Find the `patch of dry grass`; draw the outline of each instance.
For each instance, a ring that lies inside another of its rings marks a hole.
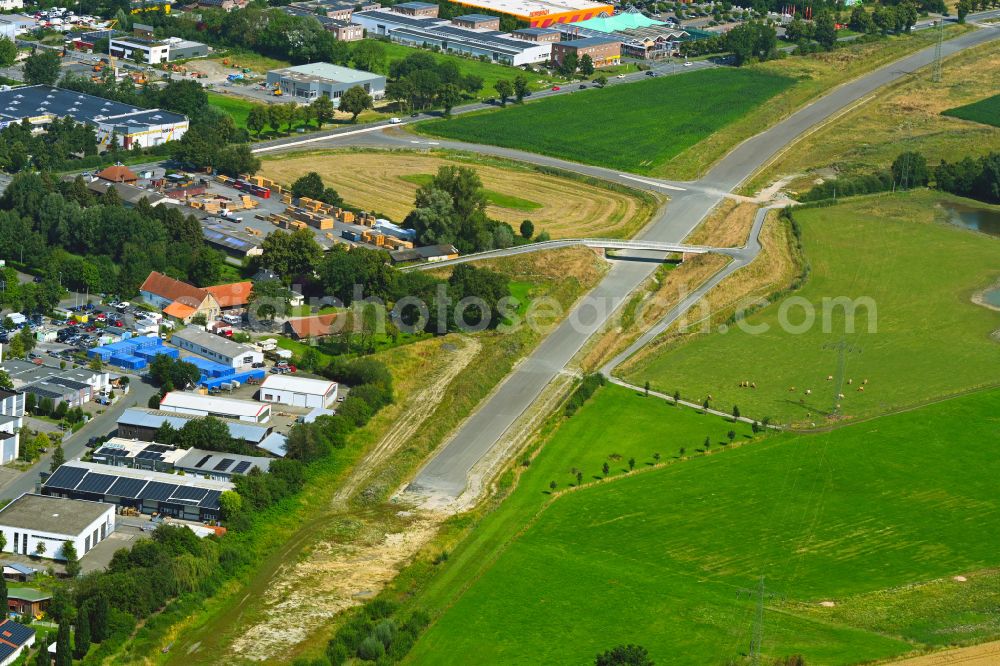
[[[737,201],[732,199],[724,199],[699,225],[685,240],[685,243],[695,245],[706,245],[716,247],[740,247],[745,244],[749,235],[758,206],[754,203]]]
[[[649,221],[656,205],[626,193],[540,172],[522,165],[494,161],[466,160],[453,154],[400,151],[324,151],[292,154],[264,160],[261,175],[288,184],[309,171],[315,171],[351,205],[376,212],[399,222],[412,210],[417,186],[403,177],[434,174],[440,166],[453,165],[472,166],[478,173],[486,189],[511,197],[540,204],[539,208],[528,211],[489,205],[486,211],[490,217],[509,223],[516,231],[523,219],[532,219],[536,232],[547,231],[553,238],[570,237],[631,237]]]

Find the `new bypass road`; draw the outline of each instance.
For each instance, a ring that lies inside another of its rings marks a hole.
[[[880,90],[934,61],[935,47],[929,47],[840,86],[761,133],[737,146],[701,179],[688,183],[643,177],[509,149],[449,141],[430,141],[380,127],[276,144],[270,150],[289,150],[305,144],[318,148],[349,146],[384,147],[442,147],[500,156],[540,165],[557,167],[669,195],[671,200],[636,238],[647,241],[679,244],[723,198],[793,143]],[[463,494],[472,470],[570,361],[593,334],[603,327],[625,300],[655,269],[657,263],[633,261],[614,262],[604,279],[575,305],[572,311],[475,411],[444,446],[428,461],[405,490],[412,500],[440,505]],[[759,212],[750,241],[726,268],[690,295],[662,321],[627,351],[630,355],[698,301],[715,284],[754,260],[760,248],[756,237],[764,218]],[[998,39],[1000,32],[997,26],[987,26],[947,41],[942,45],[942,57]],[[602,370],[608,374],[628,356],[623,354]]]

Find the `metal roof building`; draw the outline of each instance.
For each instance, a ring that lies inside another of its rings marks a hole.
[[[386,78],[381,75],[322,62],[317,62],[269,71],[267,75],[267,83],[269,87],[279,89],[285,94],[296,100],[310,101],[322,95],[329,97],[334,103],[334,107],[339,107],[340,99],[345,92],[352,87],[359,86],[375,99],[381,99],[385,94]]]
[[[187,422],[201,417],[190,415],[139,408],[127,408],[118,419],[118,435],[123,438],[152,441],[155,433],[164,423],[168,423],[177,430],[182,429]],[[241,439],[253,445],[258,445],[265,440],[270,433],[270,427],[244,422],[224,419],[220,419],[225,423],[232,438]]]
[[[63,464],[42,483],[42,494],[51,496],[90,500],[134,508],[146,514],[156,512],[166,515],[196,521],[215,520],[221,518],[219,500],[221,493],[234,488],[230,482],[144,470],[77,461],[72,461]]]
[[[218,397],[189,392],[173,391],[166,394],[160,402],[160,411],[169,411],[197,416],[212,416],[254,423],[267,423],[270,419],[272,407],[268,404],[244,400]]]
[[[96,127],[99,142],[104,146],[113,132],[117,134],[122,145],[128,149],[136,144],[146,147],[158,145],[170,140],[180,139],[188,128],[188,119],[183,115],[159,109],[144,109],[87,94],[46,85],[36,85],[14,88],[0,92],[0,129],[26,119],[34,125],[46,125],[56,118],[67,117]]]
[[[174,468],[188,474],[205,476],[209,478],[228,482],[234,475],[247,475],[253,468],[257,468],[266,473],[270,467],[271,458],[264,457],[215,452],[192,448],[187,450],[183,456],[174,463]]]

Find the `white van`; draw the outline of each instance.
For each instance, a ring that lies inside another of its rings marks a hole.
[[[224,314],[221,318],[224,323],[231,325],[239,325],[242,321],[242,316],[235,314]]]

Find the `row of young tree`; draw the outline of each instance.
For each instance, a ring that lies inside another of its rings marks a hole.
[[[1000,203],[1000,153],[994,152],[978,158],[966,157],[956,162],[943,161],[935,168],[930,167],[924,155],[913,150],[899,154],[890,168],[869,174],[833,179],[816,186],[803,196],[803,201],[812,202],[835,198],[901,189],[928,187],[990,203]]]
[[[221,254],[205,245],[198,221],[173,207],[152,207],[144,199],[133,207],[125,207],[112,187],[103,195],[92,194],[81,178],[66,182],[48,173],[23,172],[15,175],[0,200],[0,256],[19,259],[27,269],[45,277],[36,287],[54,286],[53,293],[39,310],[47,310],[58,302],[59,286],[95,293],[132,295],[153,269],[204,286],[217,280],[223,263]]]

